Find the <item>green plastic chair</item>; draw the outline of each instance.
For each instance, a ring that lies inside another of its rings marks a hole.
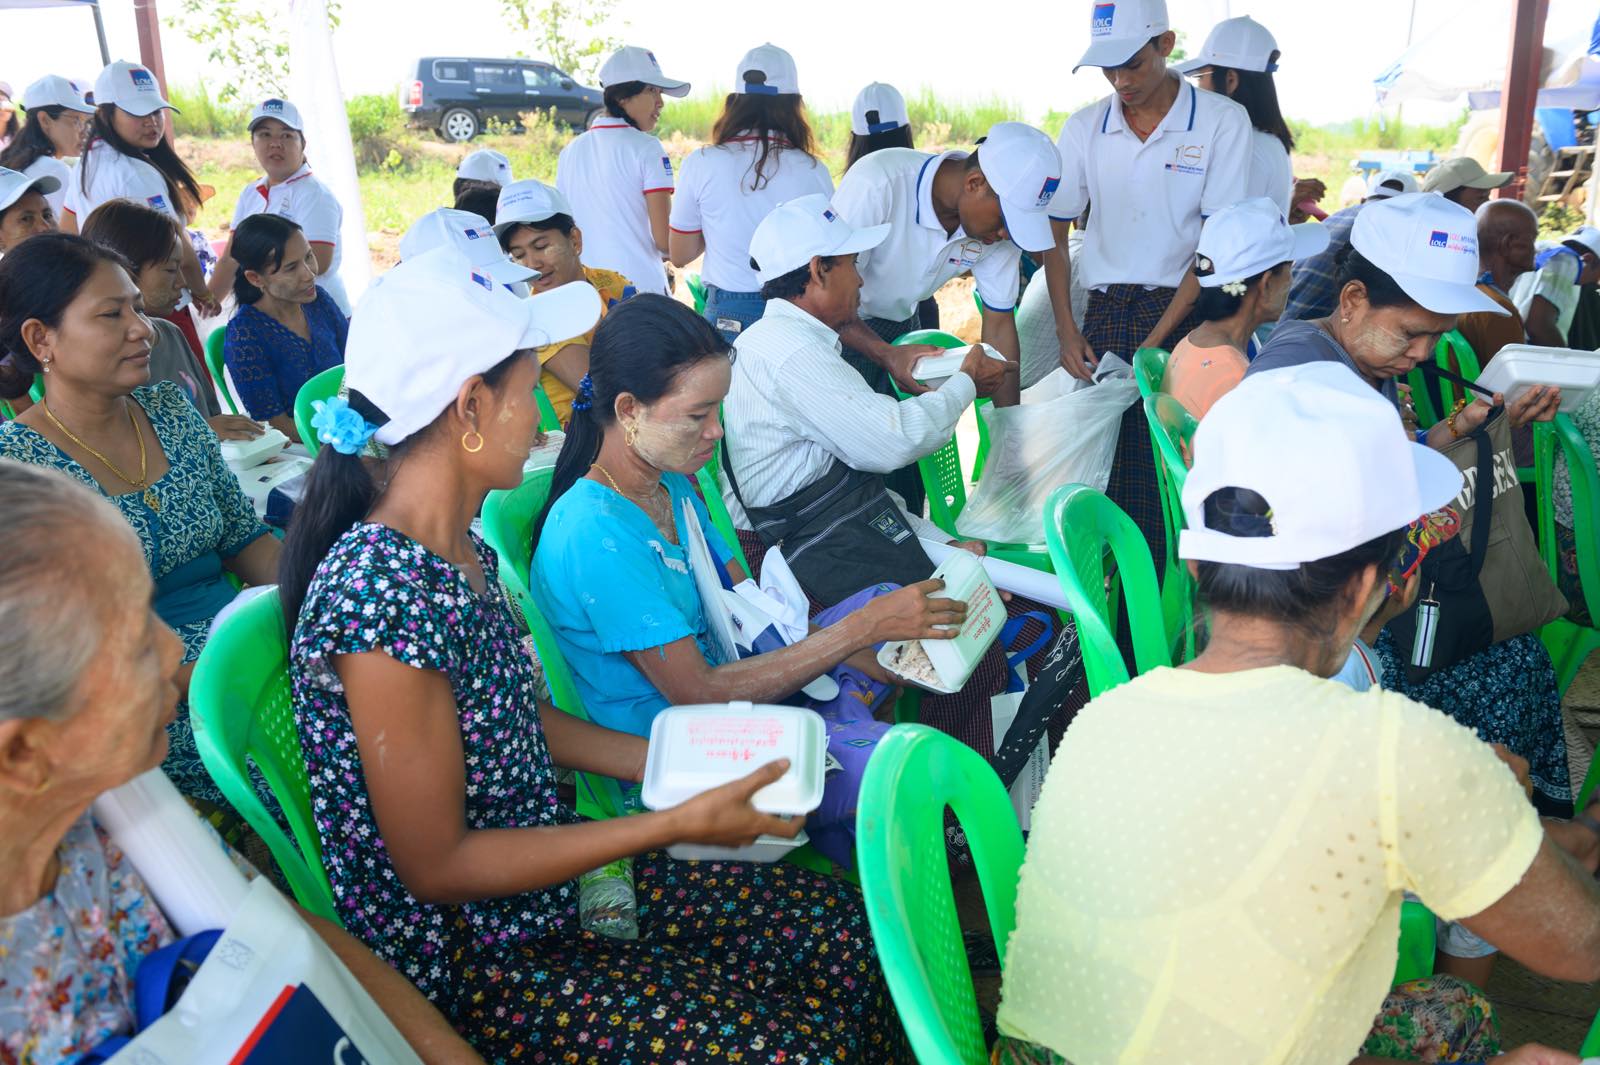
[[[1406,379],[1410,388],[1419,428],[1429,428],[1447,415],[1458,399],[1457,387],[1453,382],[1426,377],[1420,367],[1410,371]],[[1433,360],[1438,367],[1449,370],[1453,369],[1468,380],[1476,380],[1481,372],[1481,365],[1471,345],[1458,330],[1451,330],[1441,336],[1435,346]]]
[[[995,948],[1003,968],[1014,921],[1017,883],[1024,852],[1022,836],[1005,787],[982,757],[953,738],[923,725],[896,725],[882,738],[863,776],[857,816],[857,849],[865,907],[886,980],[916,1059],[924,1065],[985,1065],[989,1060],[953,894],[945,850],[944,811],[949,806],[964,829],[983,892]]]
[[[1154,567],[1148,546],[1133,521],[1103,494],[1084,484],[1069,484],[1053,492],[1045,507],[1045,540],[1062,590],[1070,605],[1076,624],[1091,699],[1131,678],[1114,636],[1117,613],[1106,591],[1105,556],[1109,547],[1127,608],[1138,673],[1173,664]]]
[[[1135,353],[1133,362],[1134,376],[1142,398],[1147,398],[1163,389],[1165,373],[1169,358],[1169,351],[1159,348],[1140,348]]]
[[[317,373],[305,382],[298,391],[294,405],[294,421],[302,443],[314,458],[321,446],[311,421],[315,413],[314,402],[325,401],[337,395],[343,383],[345,368],[342,364]]]
[[[229,802],[267,844],[301,906],[337,923],[331,890],[322,865],[320,841],[311,812],[309,781],[292,708],[285,623],[276,588],[246,603],[220,625],[207,642],[193,672],[190,694],[190,714],[196,745],[206,769]],[[292,843],[261,801],[247,766],[254,763],[281,807],[294,838]]]
[[[1434,914],[1419,902],[1408,899],[1402,902],[1397,965],[1393,985],[1397,985],[1432,975],[1435,966],[1437,928]]]
[[[541,383],[536,383],[534,389],[534,396],[540,412],[540,430],[547,433],[561,431],[562,427],[559,417]]]
[[[938,450],[918,461],[918,467],[928,499],[929,519],[953,539],[967,539],[956,530],[956,522],[967,498],[967,478],[963,469],[958,439],[954,436]],[[988,552],[993,557],[1049,573],[1051,561],[1041,545],[988,542]],[[931,344],[949,349],[971,346],[953,335],[935,330],[917,330],[906,334],[894,341],[895,345]],[[991,401],[981,398],[977,403],[979,442],[975,459],[975,474],[986,459],[989,441],[986,422],[982,412]],[[896,387],[897,394],[903,399],[907,396]]]
[[[684,274],[684,280],[690,291],[693,301],[694,310],[698,314],[703,315],[706,307],[707,297],[705,285],[700,274],[696,273]]]
[[[225,327],[217,327],[212,330],[205,340],[205,362],[212,378],[217,392],[230,413],[237,414],[241,413],[227,384],[225,369],[224,351]]]
[[[720,472],[724,441],[720,440],[716,443],[712,457],[695,475],[704,503],[714,525],[748,576],[752,571],[721,493],[721,476]]]
[[[1552,422],[1535,424],[1535,475],[1540,551],[1553,580],[1557,577],[1559,562],[1555,531],[1556,518],[1553,496],[1557,455],[1564,459],[1569,475],[1579,577],[1591,618],[1600,610],[1600,525],[1600,478],[1597,474],[1595,459],[1584,437],[1567,414],[1558,414]],[[1560,690],[1563,695],[1590,653],[1600,647],[1600,629],[1579,625],[1564,618],[1549,623],[1540,633],[1554,661]],[[1588,797],[1596,781],[1596,770],[1592,767],[1581,797]]]
[[[31,401],[36,404],[42,401],[44,397],[44,376],[40,373],[36,373],[28,394]],[[0,413],[5,419],[10,420],[16,418],[16,412],[11,404],[4,400],[0,400]]]
[[[1181,497],[1187,473],[1186,455],[1199,422],[1169,393],[1157,391],[1143,400],[1143,406],[1158,461],[1157,472],[1168,552],[1165,571],[1161,580],[1161,594],[1165,623],[1174,648],[1182,647],[1183,661],[1192,658],[1194,651],[1193,583],[1187,567],[1177,556],[1176,546],[1185,523]]]

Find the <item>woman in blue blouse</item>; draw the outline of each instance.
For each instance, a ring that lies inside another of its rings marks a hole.
[[[185,652],[177,683],[183,696],[213,618],[236,594],[230,575],[247,584],[273,584],[279,548],[222,459],[217,439],[180,387],[170,382],[149,385],[152,330],[126,261],[115,252],[77,236],[48,233],[24,243],[0,261],[0,378],[46,374],[48,398],[0,427],[0,456],[58,469],[103,493],[138,533],[156,586],[154,610],[183,640]],[[227,809],[196,753],[185,704],[169,730],[172,742],[163,768],[186,796]]]
[[[294,420],[294,400],[307,379],[343,362],[348,322],[331,295],[316,284],[317,266],[311,247],[298,224],[280,216],[260,213],[243,220],[233,233],[231,248],[238,267],[232,287],[238,308],[227,324],[224,341],[224,360],[235,389],[251,418],[270,423],[293,441],[299,439]]]

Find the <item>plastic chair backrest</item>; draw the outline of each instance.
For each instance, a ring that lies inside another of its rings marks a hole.
[[[534,394],[540,413],[540,431],[548,433],[562,430],[562,426],[558,415],[541,383],[535,383]]]
[[[1014,920],[1017,881],[1024,853],[1022,836],[1005,787],[982,757],[960,742],[925,725],[895,725],[880,741],[862,779],[857,817],[857,855],[866,910],[886,979],[916,1059],[924,1065],[982,1065],[989,1060],[947,866],[944,810],[949,806],[964,830],[981,885],[996,951],[1003,967]]]
[[[1481,365],[1471,345],[1458,330],[1451,330],[1440,337],[1434,349],[1434,362],[1439,368],[1456,373],[1470,381],[1474,381],[1481,375]],[[1427,398],[1426,412],[1433,422],[1448,416],[1458,400],[1458,386],[1442,378],[1424,379],[1423,389]],[[1414,405],[1418,379],[1422,376],[1419,370],[1413,370],[1407,379],[1412,383]],[[1419,407],[1419,424],[1425,411]]]
[[[1074,614],[1091,698],[1131,679],[1114,635],[1116,614],[1106,591],[1105,555],[1109,546],[1127,608],[1138,674],[1172,663],[1155,570],[1146,542],[1131,518],[1101,493],[1083,484],[1068,484],[1054,491],[1045,505],[1046,544],[1060,584]]]
[[[226,378],[224,354],[225,326],[218,326],[211,331],[204,343],[206,363],[218,394],[230,413],[239,414],[239,409],[228,386]]]
[[[1538,537],[1541,555],[1553,579],[1559,580],[1559,563],[1555,529],[1554,483],[1558,457],[1564,461],[1569,475],[1572,519],[1579,583],[1592,618],[1600,600],[1600,496],[1600,475],[1587,440],[1568,415],[1558,413],[1552,422],[1535,424],[1534,478],[1537,497]],[[1559,689],[1564,693],[1589,655],[1600,646],[1600,629],[1559,618],[1540,632],[1555,664]],[[1584,808],[1600,780],[1600,758],[1596,758],[1578,796],[1578,810]]]
[[[712,523],[747,574],[752,572],[721,492],[720,472],[722,444],[719,440],[711,459],[696,473],[696,480]]]
[[[206,769],[229,802],[266,843],[302,906],[337,922],[331,890],[322,866],[320,841],[311,812],[308,777],[294,717],[288,669],[288,651],[284,620],[276,588],[244,604],[220,625],[207,642],[192,674],[189,709],[197,747]],[[281,807],[295,840],[291,842],[263,804],[250,777],[248,763],[253,761]]]
[[[1135,379],[1141,395],[1146,398],[1163,389],[1165,373],[1169,358],[1169,351],[1159,348],[1140,348],[1135,353],[1133,363]]]
[[[345,370],[342,364],[317,373],[305,382],[298,391],[294,405],[294,421],[303,444],[314,458],[321,446],[311,422],[315,412],[313,404],[318,401],[325,401],[337,395],[343,383]]]
[[[1145,414],[1162,463],[1161,468],[1167,480],[1172,503],[1177,508],[1173,513],[1173,532],[1182,528],[1181,495],[1188,469],[1186,459],[1199,421],[1171,394],[1158,392],[1144,399]]]
[[[938,450],[918,461],[918,468],[928,497],[929,519],[949,536],[960,538],[954,525],[966,501],[967,479],[962,467],[958,441],[954,435],[951,440]],[[893,342],[896,346],[927,344],[950,349],[970,346],[959,338],[938,330],[915,330],[901,336]],[[978,420],[981,436],[980,449],[986,451],[987,433],[984,421],[980,416]],[[902,399],[906,396],[896,388],[896,392]]]

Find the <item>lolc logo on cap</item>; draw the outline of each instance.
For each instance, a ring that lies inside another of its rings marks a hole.
[[[150,91],[154,89],[154,79],[148,70],[136,67],[129,70],[129,77],[136,90],[143,91]]]
[[[280,99],[270,99],[264,101],[261,108],[263,112],[282,113],[284,109],[284,102]]]
[[[1091,36],[1105,36],[1112,33],[1116,3],[1099,3],[1094,6],[1091,25]]]
[[[1432,231],[1430,238],[1430,246],[1443,248],[1449,246],[1449,235],[1444,231]]]
[[[488,291],[494,292],[494,283],[490,278],[476,271],[472,271],[469,276],[472,281]]]
[[[163,195],[156,195],[147,198],[148,205],[162,211],[167,211],[167,203]]]
[[[471,227],[467,227],[463,231],[468,239],[473,240],[480,239],[489,235],[487,232]]]
[[[1477,254],[1477,241],[1475,235],[1467,234],[1456,234],[1445,231],[1431,231],[1428,244],[1430,248],[1438,248],[1460,253]]]
[[[1059,187],[1060,179],[1057,175],[1045,179],[1037,198],[1036,206],[1042,208],[1049,204]]]
[[[651,51],[646,50],[645,54],[650,63],[658,70],[660,69],[658,60]]]
[[[831,223],[832,222],[836,221],[837,216],[831,209],[825,208],[822,214],[825,220]]]

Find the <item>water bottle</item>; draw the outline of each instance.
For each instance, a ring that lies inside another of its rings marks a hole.
[[[625,857],[579,876],[579,912],[581,925],[586,930],[620,940],[634,940],[638,938],[637,906],[634,888],[632,859]]]

